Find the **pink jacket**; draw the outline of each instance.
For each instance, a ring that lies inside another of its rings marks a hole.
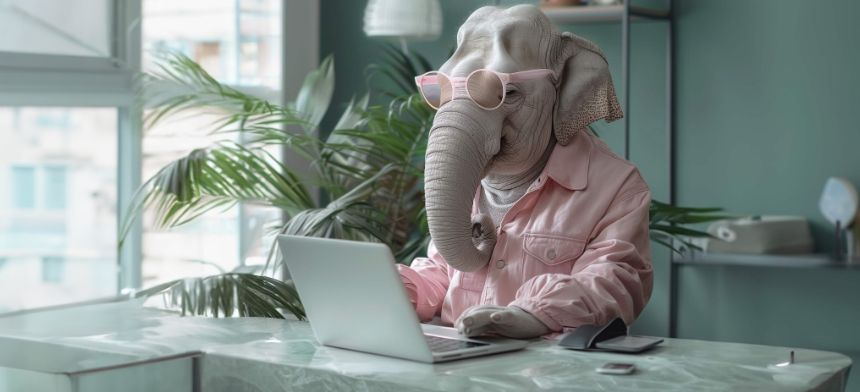
[[[632,164],[614,155],[602,141],[586,132],[578,132],[567,146],[556,145],[543,171],[521,199],[517,201],[501,222],[491,260],[480,270],[469,273],[450,268],[431,242],[427,258],[416,258],[411,267],[397,266],[421,321],[428,321],[441,312],[442,321],[450,325],[469,307],[480,304],[521,307],[539,319],[554,331],[586,324],[602,324],[620,316],[629,326],[642,311],[652,292],[652,272],[648,231],[650,191],[637,170]],[[477,203],[473,203],[473,214],[477,213]]]

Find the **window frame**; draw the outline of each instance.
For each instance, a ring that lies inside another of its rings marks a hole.
[[[45,71],[67,71],[98,72],[111,71],[123,68],[123,63],[120,59],[109,57],[99,57],[68,55],[0,51],[0,67],[7,68],[14,68]]]
[[[109,5],[108,15],[111,15],[110,26],[108,27],[110,56],[106,57],[41,53],[19,52],[0,50],[0,70],[7,68],[15,68],[29,70],[56,71],[107,72],[125,68],[125,62],[126,58],[122,56],[125,43],[124,41],[132,38],[127,34],[119,34],[130,25],[122,16],[128,8],[134,8],[134,3],[140,4],[140,0],[112,0],[107,3]]]
[[[103,57],[0,51],[0,106],[43,106],[114,107],[129,106],[134,103],[133,77],[140,68],[139,55],[135,56],[130,49],[139,34],[139,24],[141,0],[113,0],[109,2],[111,19],[110,32],[110,57]]]
[[[111,0],[110,57],[97,57],[0,51],[0,106],[63,107],[96,107],[115,108],[117,112],[117,216],[116,229],[118,234],[134,193],[140,184],[141,112],[135,100],[134,80],[140,69],[140,32],[141,0]],[[140,284],[140,225],[134,225],[122,249],[117,252],[117,289],[120,293],[126,288],[138,288]]]
[[[135,79],[141,71],[142,51],[142,0],[112,0],[111,5],[111,57],[97,57],[0,51],[0,106],[69,107],[108,107],[117,109],[117,216],[116,229],[118,234],[135,193],[142,182],[142,152],[143,132],[142,127],[143,109],[135,98]],[[280,89],[235,86],[264,98],[281,103],[291,101],[298,93],[306,74],[317,67],[319,62],[319,0],[303,0],[282,2],[281,48],[282,68]],[[142,226],[139,219],[130,229],[122,248],[117,251],[117,290],[120,294],[140,290],[142,282]],[[238,263],[244,263],[243,255],[247,252],[244,220],[240,213],[239,247]],[[298,166],[307,164],[282,150],[282,156],[285,163]]]

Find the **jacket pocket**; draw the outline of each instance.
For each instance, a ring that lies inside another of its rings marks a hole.
[[[564,236],[547,234],[525,233],[523,245],[524,252],[546,265],[556,265],[568,262],[575,261],[583,253],[586,244],[585,240]]]

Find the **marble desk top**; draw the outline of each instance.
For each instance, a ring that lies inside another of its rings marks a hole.
[[[55,309],[0,317],[0,366],[44,372],[72,372],[150,360],[193,352],[202,352],[200,378],[203,391],[336,390],[400,391],[405,390],[447,391],[458,390],[481,391],[560,390],[575,391],[673,391],[754,390],[842,391],[847,379],[852,360],[842,354],[795,348],[796,364],[786,365],[791,348],[667,338],[657,349],[638,355],[571,351],[557,346],[554,341],[538,340],[522,351],[433,365],[319,346],[307,322],[256,318],[219,319],[179,316],[175,313],[144,307],[140,302],[128,301]],[[632,375],[618,376],[599,374],[593,370],[605,362],[631,362],[638,370]]]

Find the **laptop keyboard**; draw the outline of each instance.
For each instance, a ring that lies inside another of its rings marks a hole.
[[[424,335],[429,346],[433,352],[444,352],[489,345],[488,343],[474,342],[428,335]]]

